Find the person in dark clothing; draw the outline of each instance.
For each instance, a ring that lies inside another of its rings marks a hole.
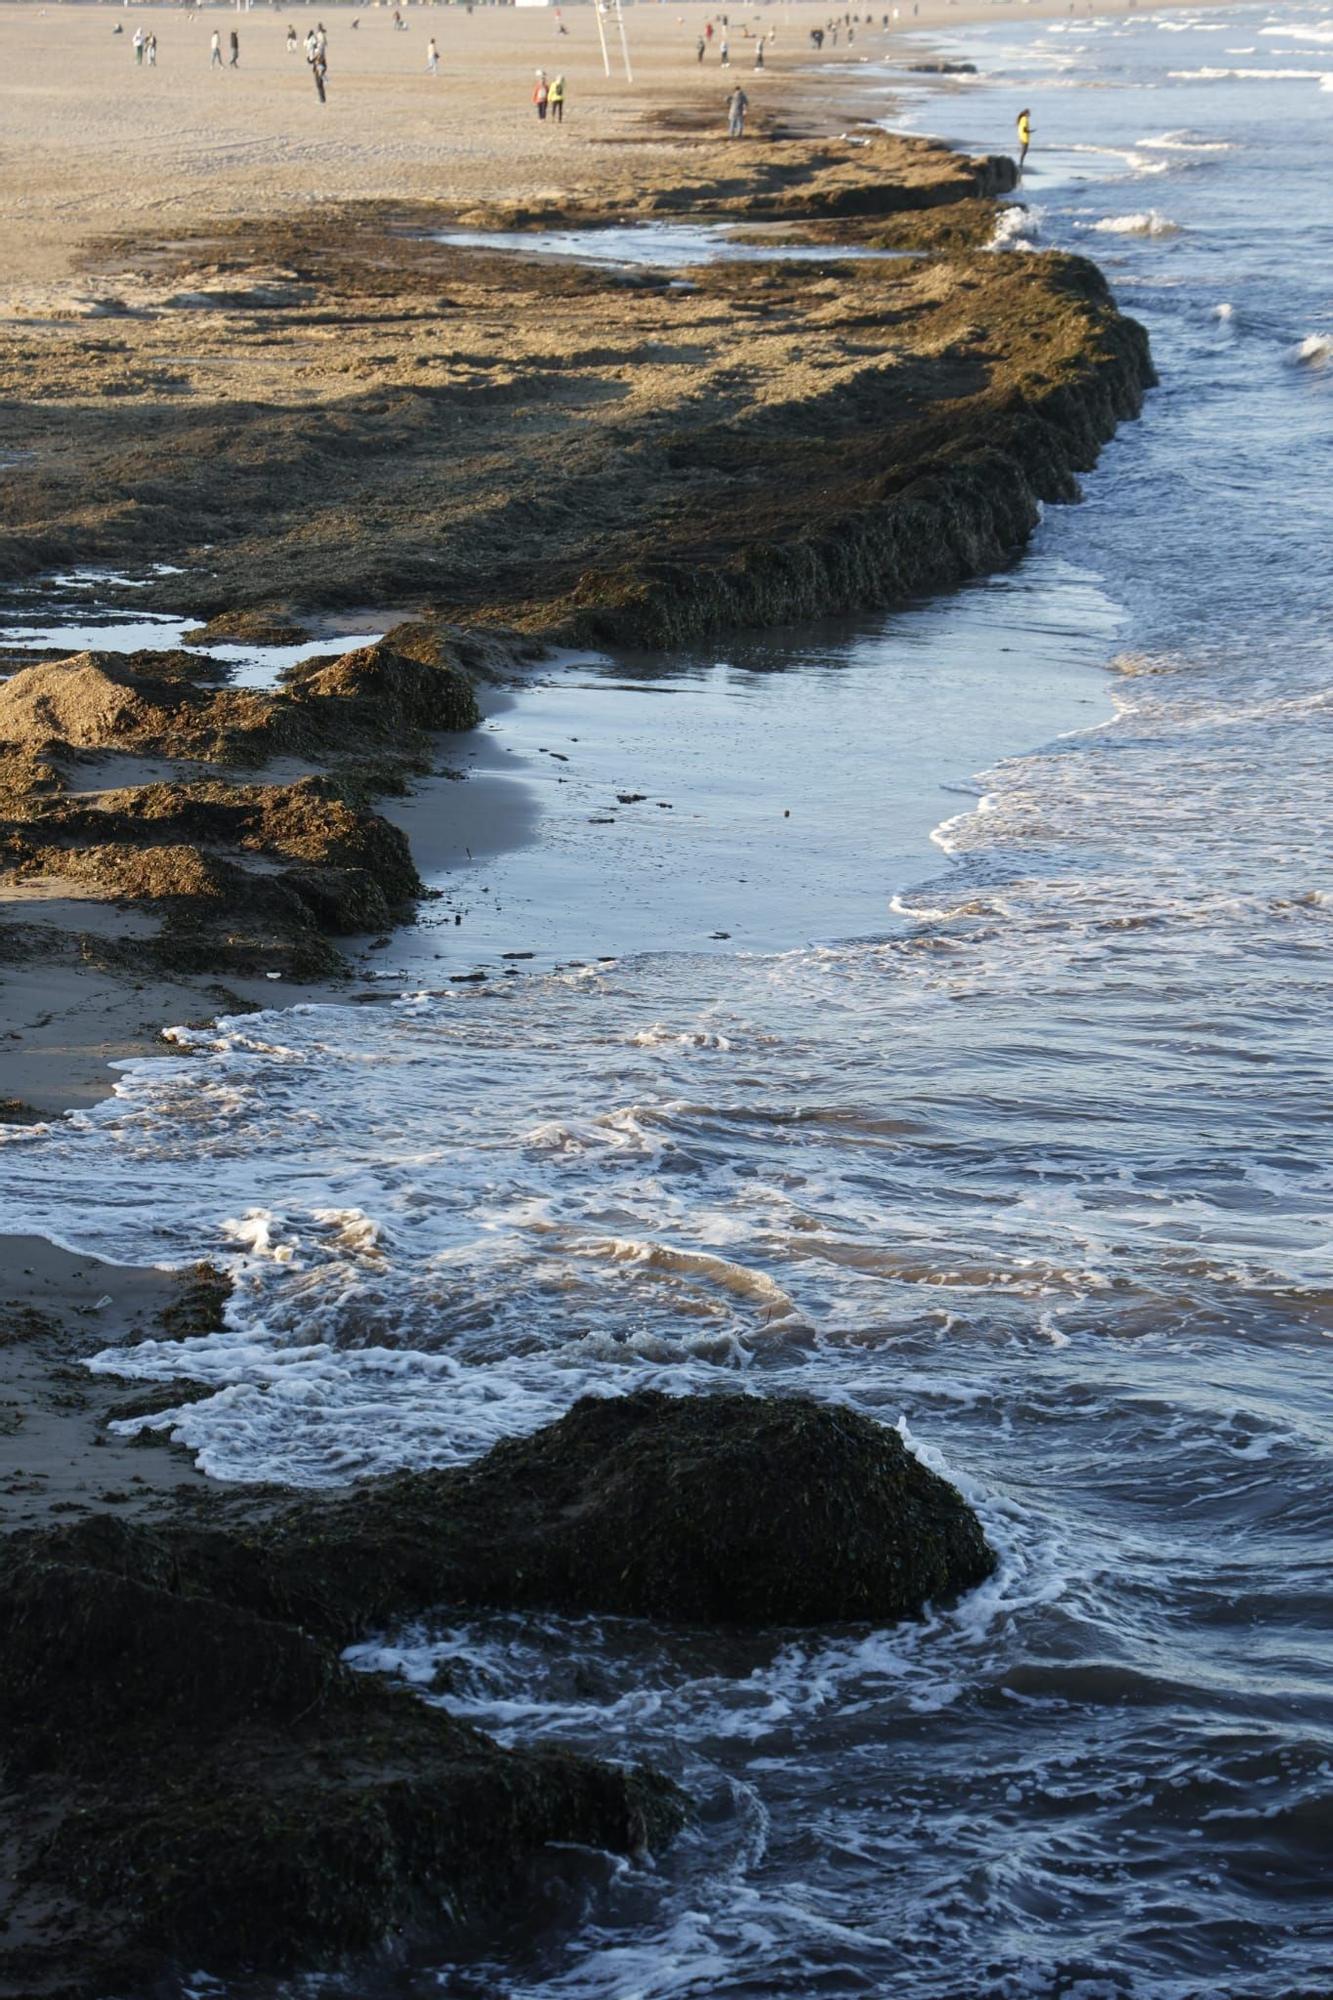
[[[230,53],[229,58],[229,66],[237,67],[239,63],[239,39],[237,31],[233,29],[230,33],[229,42]]]

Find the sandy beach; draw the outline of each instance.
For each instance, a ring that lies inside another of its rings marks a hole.
[[[890,101],[880,62],[894,36],[863,22],[852,49],[808,46],[818,8],[770,8],[731,25],[732,70],[694,55],[705,13],[642,9],[632,20],[636,84],[603,77],[589,11],[570,9],[565,37],[546,11],[410,9],[402,32],[384,10],[332,19],[331,102],[319,107],[281,14],[242,15],[239,69],[209,70],[210,14],[80,8],[6,14],[8,131],[25,161],[24,198],[0,239],[8,280],[0,385],[15,403],[0,566],[19,608],[34,576],[71,572],[76,602],[215,620],[214,637],[386,628],[412,607],[531,636],[533,645],[667,644],[709,624],[767,624],[928,587],[991,561],[1074,475],[1043,463],[1028,499],[998,484],[971,553],[907,569],[886,544],[841,581],[800,554],[819,518],[842,565],[850,520],[932,460],[951,430],[974,441],[1013,395],[1040,400],[1079,359],[1101,306],[1038,295],[1012,260],[986,260],[957,285],[947,257],[985,244],[1007,161],[963,163],[926,142],[838,136]],[[289,999],[327,995],[328,950],[273,953],[273,942],[161,955],[139,865],[90,863],[86,843],[109,828],[108,801],[225,773],[171,733],[109,734],[90,709],[55,728],[78,746],[58,850],[81,858],[74,872],[24,831],[11,842],[0,1095],[12,1118],[45,1115],[103,1094],[111,1060],[154,1050],[162,1026]],[[714,264],[690,280],[458,247],[448,231],[643,221],[685,217],[682,257],[719,227],[780,231],[808,265]],[[448,779],[472,754],[400,736],[393,754],[443,774],[396,813],[424,871],[526,836],[522,799],[510,785],[500,828],[494,786]],[[52,722],[15,684],[3,731],[18,748],[5,780],[35,831],[55,768],[39,760]],[[566,125],[540,126],[526,99],[531,69],[558,60],[571,82]],[[734,147],[717,135],[725,87],[739,77],[752,99],[752,137]],[[340,888],[341,930],[371,977],[384,907],[358,921]],[[299,755],[265,753],[268,783],[326,779],[303,737]],[[159,66],[139,69],[127,40],[135,23],[159,32]],[[927,1],[914,25],[960,24],[968,10]],[[979,282],[986,291],[981,375],[958,358],[977,338]],[[255,857],[231,880],[257,895],[271,861]],[[512,647],[486,671],[503,682],[524,670]],[[441,76],[423,67],[427,33],[439,36]],[[773,29],[764,72],[754,73],[754,38]],[[169,887],[159,844],[150,873],[159,898]],[[115,63],[134,89],[103,87]]]
[[[916,0],[832,27],[825,5],[631,7],[632,81],[603,74],[591,8],[175,8],[105,4],[0,6],[6,181],[0,245],[0,1431],[0,2000],[273,2000],[313,1980],[335,2000],[903,1993],[1287,2000],[1324,1976],[1329,1812],[1327,1249],[1326,928],[1327,513],[1327,16],[1073,0]],[[318,102],[299,38],[323,18],[329,101]],[[565,122],[535,117],[537,70],[568,79]],[[1036,129],[1026,182],[1011,155],[1023,103]],[[748,93],[745,139],[725,136],[725,94]]]
[[[788,0],[731,14],[731,76],[720,69],[717,37],[700,66],[694,45],[713,11],[691,0],[689,5],[638,6],[627,12],[634,80],[604,76],[592,8],[564,8],[562,37],[551,9],[406,7],[399,32],[388,7],[330,9],[330,102],[318,105],[303,58],[285,52],[289,23],[303,36],[319,9],[253,10],[10,4],[0,9],[6,69],[0,88],[11,189],[0,226],[0,282],[12,309],[34,313],[99,293],[96,285],[69,286],[82,251],[99,238],[146,227],[163,235],[215,221],[281,217],[323,203],[426,200],[464,205],[522,200],[557,189],[610,202],[626,184],[645,186],[677,170],[680,138],[724,133],[727,83],[745,82],[755,133],[828,134],[885,109],[893,83],[865,73],[891,55],[900,35],[1008,18],[1068,17],[1068,0],[925,0],[899,7],[896,28],[883,29],[884,8],[861,13],[854,44],[811,50],[808,32],[829,20],[828,8]],[[564,126],[539,125],[529,101],[535,69],[564,72],[569,92]],[[242,55],[236,71],[209,69],[209,36],[237,29]],[[135,25],[159,35],[157,68],[136,69],[130,42]],[[755,36],[772,31],[764,74],[754,73]],[[440,75],[426,74],[426,43],[433,34],[440,49]],[[1078,2],[1078,15],[1127,10]],[[1007,148],[1012,132],[999,130],[993,145]]]

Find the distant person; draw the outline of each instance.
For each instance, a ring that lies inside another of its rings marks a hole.
[[[308,38],[309,48],[307,58],[320,104],[326,104],[327,55],[325,47],[321,45],[318,38],[312,35]]]
[[[124,30],[123,23],[117,22],[111,31],[113,36],[118,36],[123,35]]]
[[[1031,137],[1030,110],[1024,109],[1017,116],[1017,133],[1020,150],[1018,165],[1018,170],[1021,175],[1029,149]]]
[[[706,43],[711,44],[714,34],[714,27],[711,19],[705,23],[704,34]]]
[[[549,95],[549,107],[551,118],[555,123],[562,124],[566,93],[566,84],[564,76],[560,73],[552,82]]]
[[[433,36],[429,39],[426,60],[426,66],[429,74],[438,76],[440,59],[437,43]]]
[[[761,38],[757,46],[754,66],[756,71],[763,71],[765,67],[765,44]]]
[[[233,29],[230,33],[229,40],[229,67],[237,67],[239,63],[239,39],[237,31]]]
[[[748,109],[748,98],[739,83],[727,99],[728,115],[728,135],[732,140],[744,137],[745,120]]]
[[[531,100],[536,108],[539,121],[544,122],[547,118],[550,90],[545,71],[540,68],[536,73],[536,80]]]
[[[220,34],[216,30],[212,32],[210,47],[210,67],[222,67],[222,58],[220,38]]]
[[[557,36],[568,36],[568,30],[563,20],[561,7],[557,6],[554,11]]]
[[[287,29],[286,46],[288,54],[293,54],[297,51],[298,45],[297,33],[294,24]]]
[[[704,35],[699,35],[696,46],[697,58],[698,63],[702,64],[704,61],[707,45]]]
[[[729,56],[729,45],[725,34],[720,45],[720,63],[722,67],[730,67]]]
[[[157,38],[155,32],[150,32],[146,39],[145,46],[145,58],[148,66],[155,67],[157,62]]]
[[[132,41],[135,63],[141,66],[143,62],[145,38],[142,29],[136,26]]]

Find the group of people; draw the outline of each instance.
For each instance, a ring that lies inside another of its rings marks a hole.
[[[306,33],[303,44],[306,62],[311,71],[319,101],[323,103],[327,102],[326,83],[328,70],[327,49],[328,35],[321,20]],[[298,47],[297,31],[293,24],[288,26],[286,41],[287,54],[296,54]],[[354,28],[358,22],[354,19],[351,24]]]
[[[536,78],[532,98],[539,121],[546,121],[549,115],[552,122],[562,124],[566,95],[566,83],[563,74],[557,74],[553,80],[548,80],[546,70],[539,68],[536,72]]]
[[[155,32],[149,32],[146,36],[141,28],[136,27],[133,39],[134,57],[137,65],[157,66],[157,40]]]
[[[766,33],[762,32],[758,35],[755,52],[754,67],[756,71],[764,71],[766,64],[766,45],[776,39],[776,28],[769,28]],[[731,67],[727,15],[719,15],[720,38],[719,61],[721,67]],[[716,31],[711,18],[696,41],[696,57],[700,65],[704,62]],[[750,39],[749,25],[743,25],[741,31],[746,40]]]
[[[210,67],[219,67],[223,65],[220,33],[215,29],[211,35],[210,50]],[[233,29],[229,36],[229,57],[228,66],[235,68],[239,66],[239,37],[237,31]]]
[[[817,51],[822,50],[826,39],[833,48],[837,48],[840,33],[844,33],[848,46],[854,45],[857,25],[863,25],[863,16],[846,13],[839,17],[831,17],[823,27],[815,27],[809,31],[810,45]],[[882,14],[881,25],[886,33],[902,19],[902,7],[895,5],[890,12]],[[913,0],[912,17],[919,17],[919,0]],[[873,16],[868,14],[864,18],[864,25],[873,29]]]

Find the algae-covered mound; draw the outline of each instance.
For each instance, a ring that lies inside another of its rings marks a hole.
[[[0,1889],[0,1995],[177,1992],[179,1972],[309,1967],[348,1951],[372,1949],[410,1923],[440,1931],[504,1908],[548,1843],[572,1843],[630,1853],[664,1842],[683,1820],[680,1794],[656,1774],[546,1750],[507,1751],[401,1688],[348,1671],[329,1642],[249,1611],[184,1580],[171,1536],[102,1517],[69,1530],[10,1541],[0,1584],[0,1838],[18,1863]]]
[[[929,1600],[951,1598],[985,1579],[996,1565],[979,1523],[957,1491],[913,1457],[897,1434],[852,1411],[801,1399],[722,1395],[681,1399],[648,1390],[625,1398],[581,1400],[564,1420],[526,1440],[501,1444],[468,1476],[455,1503],[460,1516],[490,1520],[500,1572],[513,1578],[512,1595],[520,1601],[692,1620],[792,1624],[868,1619],[885,1622],[918,1615]]]
[[[996,1566],[976,1516],[953,1487],[923,1466],[893,1432],[854,1412],[801,1399],[724,1394],[682,1399],[644,1390],[624,1397],[582,1400],[559,1422],[526,1439],[507,1441],[463,1471],[412,1473],[368,1485],[347,1500],[303,1502],[275,1523],[250,1574],[275,1594],[257,1602],[296,1606],[309,1622],[336,1620],[354,1603],[363,1623],[377,1623],[448,1600],[756,1625],[901,1620],[982,1582]]]
[[[263,693],[214,689],[216,666],[180,650],[125,656],[93,650],[21,670],[0,687],[0,741],[23,750],[51,744],[230,761],[261,760],[270,750],[271,701]]]
[[[541,1606],[753,1625],[901,1619],[983,1581],[995,1565],[977,1520],[958,1493],[909,1454],[896,1433],[841,1407],[733,1394],[678,1398],[650,1391],[582,1403],[538,1435],[501,1444],[475,1465],[368,1482],[334,1498],[219,1500],[146,1524],[104,1515],[11,1536],[0,1549],[0,1841],[16,1860],[0,1893],[0,1996],[156,1991],[172,1967],[309,1968],[412,1927],[439,1930],[502,1910],[550,1842],[630,1852],[662,1844],[683,1821],[682,1795],[661,1775],[541,1749],[505,1750],[403,1687],[348,1670],[338,1649],[374,1626],[447,1605]]]
[[[276,691],[218,688],[216,663],[182,650],[121,655],[92,651],[22,669],[0,687],[0,743],[26,751],[51,745],[120,751],[223,763],[262,764],[274,754],[356,757],[389,748],[407,756],[419,750],[421,732],[471,730],[481,718],[473,689],[453,647],[439,639],[427,650],[428,625],[402,627],[407,644],[400,650],[395,637],[339,655],[323,656],[289,669]]]
[[[0,867],[23,877],[66,879],[102,897],[157,904],[165,925],[148,954],[164,969],[320,977],[344,970],[330,937],[383,930],[406,915],[422,888],[403,835],[369,808],[374,797],[401,790],[434,760],[433,735],[472,729],[481,717],[469,672],[496,672],[515,659],[515,641],[423,620],[405,624],[383,641],[300,664],[270,690],[218,686],[218,664],[184,650],[117,655],[93,651],[19,670],[0,687]],[[305,762],[309,776],[267,780],[275,758]],[[152,782],[137,783],[147,758]],[[150,765],[168,759],[165,777]]]

